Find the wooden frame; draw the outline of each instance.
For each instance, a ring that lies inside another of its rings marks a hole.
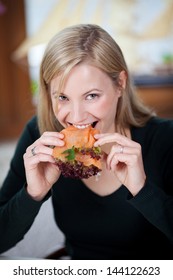
[[[19,63],[16,63],[12,58],[12,54],[18,45],[23,41],[26,36],[25,21],[24,4],[24,0],[8,0],[3,2],[6,8],[6,11],[0,15],[0,36],[1,40],[0,49],[0,141],[13,138],[17,138],[21,132],[26,122],[34,113],[35,109],[32,103],[32,97],[30,91],[30,81],[29,77],[27,61],[26,59]]]

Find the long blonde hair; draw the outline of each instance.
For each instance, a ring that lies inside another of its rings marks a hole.
[[[103,29],[100,26],[92,24],[81,24],[65,28],[53,37],[48,44],[44,54],[40,68],[40,83],[38,105],[38,121],[40,132],[41,134],[45,131],[60,131],[62,128],[55,116],[53,112],[50,94],[50,83],[52,79],[61,74],[62,76],[58,90],[61,89],[69,73],[73,67],[80,63],[85,62],[89,63],[105,72],[111,79],[115,85],[120,87],[119,78],[120,71],[125,71],[127,78],[125,89],[122,89],[123,93],[121,98],[119,100],[115,122],[115,125],[119,127],[120,131],[123,131],[131,126],[143,126],[153,114],[150,109],[143,105],[143,104],[136,95],[131,83],[130,76],[123,54],[120,48],[113,38]]]

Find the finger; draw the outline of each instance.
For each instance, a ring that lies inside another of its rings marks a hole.
[[[117,169],[117,168],[121,166],[122,167],[123,165],[121,164],[126,164],[124,160],[123,156],[117,156],[119,155],[112,157],[109,163],[108,168],[108,169],[113,171],[114,173]]]
[[[107,143],[111,143],[113,142],[123,146],[129,146],[134,147],[139,144],[130,139],[118,133],[114,133],[112,134],[97,134],[95,135],[97,139],[97,140],[94,144],[94,146],[101,146]]]
[[[138,156],[135,154],[124,154],[120,153],[122,154],[114,154],[114,156],[113,156],[108,159],[107,158],[107,163],[108,167],[106,167],[110,170],[115,170],[116,166],[120,163],[123,163],[129,168],[136,166],[139,162]]]
[[[52,155],[52,150],[53,148],[49,146],[41,145],[37,145],[39,146],[34,146],[34,148],[30,149],[28,149],[27,154],[28,157],[33,157],[34,155],[34,157],[38,154],[43,154]]]
[[[122,154],[120,153],[127,154],[132,154],[130,155],[134,154],[138,154],[139,156],[140,152],[140,149],[137,144],[137,147],[133,147],[118,145],[120,144],[116,144],[112,146],[110,153],[117,153],[115,154],[119,153]]]
[[[50,137],[43,136],[45,137],[41,137],[37,140],[31,145],[26,149],[26,152],[30,154],[31,155],[33,155],[32,150],[33,148],[35,153],[39,151],[40,151],[39,145],[40,146],[44,147],[43,146],[51,148],[55,146],[64,146],[64,141],[58,138],[53,136],[48,136]]]
[[[98,139],[103,137],[104,136],[108,136],[112,134],[113,133],[97,133],[99,134],[94,134],[94,138]]]
[[[38,165],[38,164],[42,162],[46,162],[55,163],[55,159],[50,155],[46,154],[37,154],[34,156],[30,157],[29,158],[25,152],[24,156],[24,160],[26,168],[27,167],[33,168]]]
[[[111,168],[111,163],[114,158],[114,162],[118,163],[118,157],[119,159],[118,155],[120,155],[121,157],[122,151],[121,153],[120,147],[123,147],[119,145],[114,145],[111,150],[107,157],[107,161],[106,164],[108,169],[110,170]]]
[[[50,146],[62,146],[66,143],[63,140],[63,138],[60,138],[56,136],[48,134],[45,134],[40,137],[40,141],[37,143],[41,142],[39,143]],[[60,137],[60,134],[59,135]]]
[[[40,137],[40,138],[37,139],[33,144],[35,143],[36,144],[40,142],[40,141],[42,142],[46,141],[46,142],[50,140],[51,142],[51,140],[55,141],[59,139],[61,139],[61,141],[64,137],[64,136],[63,134],[58,132],[47,131],[43,133]]]
[[[117,177],[119,173],[116,172],[118,172],[125,171],[126,168],[126,171],[127,172],[128,172],[127,165],[127,164],[123,158],[123,156],[121,156],[121,159],[117,157],[113,157],[110,163],[109,169],[108,170],[113,172],[113,173],[117,174]],[[119,177],[119,178],[123,184],[125,178],[124,178]],[[127,173],[125,173],[127,174],[129,173]],[[124,177],[124,175],[122,176]]]
[[[122,146],[118,144],[114,145],[113,145],[109,154],[108,153],[107,162],[107,168],[110,169],[110,165],[113,158],[115,157],[121,159],[119,158],[123,159],[126,159],[126,157],[124,157],[124,155],[139,155],[139,152],[137,148],[136,147],[134,148],[135,147]],[[121,156],[123,153],[123,156],[122,158]]]
[[[45,131],[42,135],[42,136],[47,137],[56,137],[62,139],[64,138],[64,134],[59,132],[51,131]]]

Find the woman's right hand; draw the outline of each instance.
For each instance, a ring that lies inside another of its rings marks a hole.
[[[53,184],[57,181],[61,173],[52,155],[52,150],[51,146],[64,146],[64,140],[63,142],[64,135],[58,132],[44,132],[42,136],[38,139],[30,146],[28,147],[24,156],[24,163],[26,175],[27,185],[27,192],[33,199],[38,200],[42,200],[51,188]],[[34,156],[33,153],[33,148],[34,150]]]

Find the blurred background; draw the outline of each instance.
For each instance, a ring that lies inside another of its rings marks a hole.
[[[39,68],[40,62],[46,45],[50,38],[58,31],[67,26],[78,23],[95,23],[100,25],[108,31],[115,39],[123,51],[133,79],[137,92],[147,104],[154,108],[158,115],[165,118],[173,118],[173,0],[155,0],[151,1],[141,0],[38,0],[0,0],[0,36],[1,40],[0,49],[0,187],[5,178],[17,141],[26,123],[35,113],[37,103]],[[28,252],[28,248],[23,251],[22,244],[19,251],[12,251],[8,254],[24,256],[33,256],[42,257],[44,253],[48,252],[55,246],[60,246],[63,241],[63,236],[53,228],[55,238],[51,245],[39,245],[40,250],[36,253],[34,248]],[[51,213],[52,209],[49,207],[42,210],[44,213]],[[38,231],[39,225],[33,229],[34,233]],[[52,230],[50,225],[48,230]],[[37,224],[40,225],[40,219]]]

